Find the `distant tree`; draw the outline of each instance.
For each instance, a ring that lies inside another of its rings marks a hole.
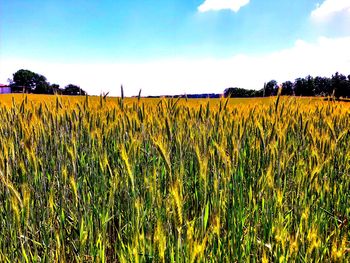
[[[64,89],[62,93],[64,95],[86,95],[87,93],[78,86],[73,84],[68,84],[70,85],[67,85]]]
[[[315,94],[314,78],[312,76],[308,75],[305,79],[305,85],[302,93],[304,93],[301,95],[306,96],[314,96]]]
[[[50,94],[51,92],[50,85],[47,81],[46,77],[40,74],[38,74],[29,70],[27,70],[21,69],[14,73],[12,82],[10,85],[13,91],[16,92],[22,92],[31,93],[31,92],[39,94]]]
[[[335,75],[332,75],[331,83],[332,85],[332,89],[334,90],[334,94],[336,98],[342,97],[346,97],[349,95],[347,78],[343,75],[336,72]]]
[[[293,95],[294,91],[293,90],[293,83],[290,81],[285,81],[287,82],[283,82],[282,85],[282,95]]]
[[[264,96],[272,96],[277,95],[278,88],[278,84],[276,80],[271,80],[265,84],[264,87]]]
[[[257,97],[262,97],[263,95],[263,90],[250,90],[236,87],[224,89],[224,97],[229,98],[240,98]]]
[[[47,81],[46,77],[40,74],[25,69],[21,69],[13,74],[13,79],[7,79],[13,92],[21,92],[43,94],[53,94],[76,95],[86,95],[86,92],[78,86],[71,84],[67,85],[64,89],[60,89],[60,86],[57,84],[51,84]]]
[[[253,90],[248,90],[240,88],[235,87],[233,88],[229,88],[224,91],[224,96],[227,97],[253,97],[255,91]]]
[[[50,83],[48,83],[46,77],[45,77],[42,75],[36,74],[35,79],[35,89],[33,91],[34,93],[41,94],[52,94],[51,91],[50,87]]]
[[[52,93],[53,94],[62,94],[63,92],[63,91],[58,84],[51,84],[50,86],[50,90]]]
[[[32,92],[32,91],[35,87],[37,78],[37,74],[31,71],[22,69],[20,70],[19,70],[13,74],[13,82],[11,85],[13,91],[18,92]]]
[[[338,98],[342,97],[345,98],[350,98],[350,75],[346,76],[336,72],[331,78],[316,76],[318,77],[313,77],[309,75],[303,78],[298,78],[294,80],[294,82],[288,81],[282,82],[282,95],[311,96],[329,96],[333,94]],[[264,88],[260,90],[247,90],[239,88],[229,88],[224,91],[225,97],[251,97],[268,96],[272,96],[276,95],[279,87],[274,79],[264,84]]]
[[[51,94],[50,89],[50,84],[46,82],[40,82],[36,84],[36,89],[35,87],[34,93],[39,94]]]
[[[315,95],[322,96],[330,96],[332,93],[332,89],[331,82],[329,78],[317,76],[317,77],[314,78],[315,91]]]
[[[263,94],[264,90],[262,89],[258,90],[257,89],[254,93],[254,97],[262,97],[265,95]]]
[[[305,78],[297,78],[294,82],[293,86],[294,92],[295,95],[298,96],[302,96],[304,95],[304,91],[306,86],[306,82]]]

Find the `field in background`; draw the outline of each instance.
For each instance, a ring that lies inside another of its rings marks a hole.
[[[39,104],[43,102],[48,103],[55,103],[57,97],[53,95],[45,95],[23,94],[0,94],[0,105],[12,105],[13,99],[16,103],[20,103],[26,98],[32,103]],[[228,106],[232,105],[241,104],[267,104],[271,103],[275,101],[275,97],[268,97],[264,98],[233,98],[229,99]],[[191,102],[191,107],[195,107],[201,105],[206,106],[209,101],[210,106],[211,105],[219,106],[221,99],[187,99],[183,98],[178,101],[179,105],[189,104],[186,102]],[[69,104],[78,102],[83,103],[87,97],[84,96],[60,96],[62,102]],[[299,102],[304,104],[314,103],[323,101],[323,98],[319,97],[296,97],[295,99]],[[142,102],[147,105],[157,104],[162,99],[156,98],[141,98]],[[107,97],[104,101],[108,105],[112,106],[118,104],[118,97]],[[92,102],[90,106],[99,106],[101,96],[89,96],[89,100]],[[133,104],[133,102],[137,102],[139,100],[136,98],[124,98],[124,104],[127,105]],[[291,97],[281,97],[281,100],[287,100]]]
[[[16,94],[0,96],[0,248],[0,262],[184,262],[231,262],[350,261],[349,219],[350,212],[350,103],[325,102],[317,98],[299,98],[279,97],[255,99],[213,99],[209,100],[131,99],[92,97],[64,97]]]

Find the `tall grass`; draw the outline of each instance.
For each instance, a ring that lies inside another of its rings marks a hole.
[[[7,262],[271,262],[310,261],[314,262],[349,261],[350,165],[350,107],[345,104],[318,101],[310,103],[297,99],[278,98],[266,101],[250,100],[245,104],[223,99],[214,102],[207,100],[158,100],[91,98],[75,99],[60,97],[52,99],[36,99],[32,97],[17,98],[0,104],[0,262]]]

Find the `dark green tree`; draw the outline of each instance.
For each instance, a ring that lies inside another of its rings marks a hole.
[[[62,95],[86,95],[87,93],[78,86],[73,84],[68,84],[70,85],[67,85],[64,89],[62,93],[64,94]]]
[[[53,94],[62,94],[63,92],[63,91],[58,84],[51,84],[50,86],[50,90],[52,93]]]
[[[271,80],[265,84],[264,87],[264,96],[272,96],[277,95],[278,89],[278,84],[276,80]]]
[[[332,89],[334,90],[334,94],[336,98],[345,97],[349,96],[348,86],[348,82],[346,76],[343,75],[336,72],[335,75],[332,75],[331,83],[332,85]]]
[[[287,82],[283,82],[282,85],[282,95],[286,95],[290,96],[294,94],[293,87],[293,83],[290,81],[285,81]]]
[[[332,88],[330,79],[326,77],[322,77],[318,76],[314,78],[315,91],[315,95],[318,96],[328,96],[332,95]]]
[[[34,93],[41,94],[52,94],[50,87],[50,83],[48,83],[46,77],[45,77],[42,75],[36,74],[35,79],[35,89],[33,91]]]
[[[254,90],[249,90],[241,88],[233,87],[235,88],[229,88],[224,91],[224,97],[229,97],[234,98],[234,97],[238,98],[249,97],[255,97],[256,91]]]
[[[294,94],[297,96],[303,96],[304,94],[305,89],[306,89],[305,87],[307,86],[305,78],[297,78],[294,82]]]
[[[305,85],[302,93],[304,93],[301,95],[306,96],[314,96],[315,94],[314,78],[312,76],[308,75],[305,79],[304,83]]]
[[[37,74],[29,70],[21,69],[14,73],[13,76],[13,82],[11,85],[13,91],[18,92],[30,92],[34,89],[36,84]]]
[[[39,94],[52,94],[50,87],[50,85],[47,81],[46,77],[40,74],[38,74],[29,70],[26,70],[22,69],[17,71],[17,72],[13,74],[13,79],[11,85],[12,90],[15,92],[22,92],[31,93],[31,92]]]

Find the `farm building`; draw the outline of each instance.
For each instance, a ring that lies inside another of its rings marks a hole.
[[[0,85],[0,94],[6,94],[11,93],[11,87],[7,85],[1,84]]]

